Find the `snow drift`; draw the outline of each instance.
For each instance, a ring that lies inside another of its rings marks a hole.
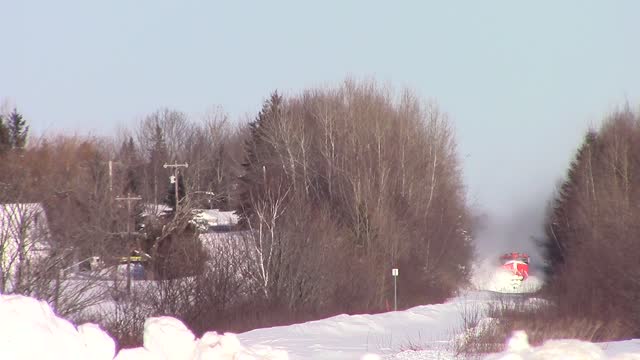
[[[233,334],[220,335],[214,332],[205,333],[201,339],[197,339],[183,323],[171,317],[160,317],[147,319],[144,326],[144,346],[140,348],[121,350],[116,357],[114,340],[95,324],[86,324],[76,327],[67,320],[57,317],[46,302],[19,295],[0,295],[0,359],[13,360],[36,360],[40,359],[57,360],[83,360],[87,359],[104,360],[131,360],[153,359],[162,360],[189,360],[240,359],[244,360],[261,359],[270,359],[275,360],[288,359],[287,353],[281,350],[274,350],[266,346],[247,348],[241,345],[237,337]]]
[[[539,360],[543,359],[548,360],[599,360],[603,359],[620,360],[640,360],[640,352],[630,353],[608,354],[599,346],[593,343],[573,339],[553,340],[546,341],[542,346],[534,348],[530,346],[526,333],[522,331],[516,331],[507,344],[507,349],[504,353],[487,356],[485,360]]]
[[[289,326],[255,330],[241,335],[207,332],[199,339],[179,320],[169,317],[150,318],[144,323],[144,347],[122,350],[116,355],[114,340],[95,324],[86,324],[76,327],[68,321],[57,317],[47,303],[19,295],[0,295],[0,359],[7,360],[79,360],[83,359],[114,360],[242,360],[265,359],[277,360],[292,359],[359,359],[366,360],[393,359],[456,359],[456,355],[445,347],[451,339],[446,329],[459,320],[461,304],[481,304],[491,298],[485,293],[476,293],[477,296],[456,298],[448,303],[419,307],[408,310],[375,315],[341,315],[327,319]],[[531,347],[524,332],[516,332],[509,341],[505,353],[487,355],[488,360],[588,359],[640,359],[640,340],[634,340],[597,344],[574,340],[551,340],[539,347]],[[440,343],[445,346],[421,351],[393,351],[393,343],[408,343],[417,335],[435,344]],[[394,339],[376,338],[388,331],[395,335]],[[371,350],[386,353],[383,357],[373,354]],[[378,344],[383,348],[368,349]],[[282,348],[275,350],[273,346]]]

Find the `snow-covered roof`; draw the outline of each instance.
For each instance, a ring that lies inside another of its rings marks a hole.
[[[211,228],[226,226],[232,226],[238,224],[239,218],[234,211],[224,211],[217,209],[193,209],[193,221],[201,230],[205,231]],[[148,204],[144,204],[144,209],[142,213],[143,216],[159,216],[168,213],[172,211],[172,207],[162,204]]]
[[[239,218],[233,211],[222,211],[218,209],[196,209],[194,212],[193,222],[198,226],[201,231],[205,231],[222,227],[231,227],[238,224]]]
[[[143,209],[142,216],[159,216],[172,211],[172,207],[169,206],[165,204],[158,204],[146,203],[143,205]]]

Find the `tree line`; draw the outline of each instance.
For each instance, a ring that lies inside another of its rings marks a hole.
[[[168,310],[159,305],[155,315],[168,312],[183,317],[196,331],[217,328],[243,330],[256,324],[273,325],[284,321],[345,312],[375,312],[389,309],[392,298],[391,268],[402,269],[398,294],[400,308],[444,300],[468,280],[473,251],[470,219],[452,125],[437,105],[423,102],[408,90],[398,93],[372,82],[347,81],[334,88],[311,89],[289,96],[272,93],[252,122],[232,123],[221,109],[196,122],[177,110],[160,109],[112,137],[57,136],[26,139],[26,123],[9,118],[8,147],[22,149],[1,152],[2,203],[42,203],[50,226],[48,241],[54,253],[45,270],[32,272],[50,280],[78,260],[97,255],[105,259],[128,255],[133,246],[150,254],[152,280],[173,282],[175,288],[157,288],[156,297],[179,289],[178,281],[187,277],[198,284],[189,287],[190,295],[180,295],[186,304]],[[232,235],[218,242],[213,252],[202,245],[202,233],[193,222],[193,210],[210,208],[235,211],[242,219]],[[187,162],[190,167],[180,170],[178,195],[168,178],[174,173],[162,165]],[[36,295],[45,291],[25,281],[15,291]],[[126,203],[115,198],[131,193],[141,197],[128,213]],[[14,123],[22,126],[24,137],[14,136]],[[47,290],[46,298],[58,301],[61,294]],[[122,339],[130,331],[121,327],[115,330]],[[200,310],[208,306],[214,310],[208,318]],[[168,213],[154,212],[164,203]]]
[[[240,178],[239,212],[246,227],[251,229],[253,251],[261,260],[257,274],[263,295],[266,299],[285,303],[288,308],[320,307],[328,302],[345,311],[381,310],[390,298],[391,268],[402,267],[404,275],[400,296],[405,306],[444,299],[466,280],[472,253],[467,212],[452,130],[446,118],[434,105],[425,106],[407,91],[395,101],[391,93],[372,84],[348,82],[338,89],[309,91],[286,100],[275,92],[266,103],[255,121],[251,123],[243,174]]]
[[[639,300],[640,289],[638,260],[640,253],[637,237],[640,231],[640,115],[627,107],[610,115],[598,129],[592,129],[587,132],[568,170],[566,178],[558,190],[550,205],[546,223],[546,235],[541,244],[544,250],[547,263],[547,293],[562,312],[573,318],[589,319],[609,325],[602,328],[594,340],[606,340],[640,336],[640,304]]]
[[[122,293],[122,283],[99,294],[116,300],[118,311],[91,319],[105,325],[123,344],[134,343],[145,316],[168,314],[180,317],[197,332],[213,329],[239,331],[342,313],[388,311],[392,297],[391,268],[400,268],[399,307],[442,301],[467,282],[473,255],[472,220],[468,210],[452,124],[435,104],[423,102],[408,90],[398,93],[372,82],[346,81],[338,87],[311,89],[287,97],[274,91],[251,122],[232,122],[220,108],[201,119],[191,119],[178,110],[160,109],[111,137],[67,135],[28,137],[29,125],[17,109],[0,115],[0,200],[4,218],[23,218],[23,223],[5,223],[0,232],[0,291],[26,294],[49,300],[61,314],[74,316],[93,303],[80,295],[96,284],[65,283],[65,277],[77,262],[96,255],[109,263],[139,248],[150,255],[149,278],[158,285],[143,293]],[[592,340],[639,336],[638,279],[636,235],[640,213],[640,115],[627,108],[610,115],[599,128],[588,131],[549,207],[545,237],[539,241],[545,252],[547,282],[544,291],[562,318],[589,319],[608,325],[599,327]],[[241,223],[229,234],[214,234],[210,242],[194,220],[194,209],[221,209],[238,213]],[[178,193],[168,178],[175,173],[164,164],[189,163],[178,174]],[[33,238],[45,241],[49,256],[34,258],[27,253],[42,250]],[[141,197],[128,212],[126,201],[116,200],[131,194]],[[40,208],[46,213],[47,230],[38,225]]]

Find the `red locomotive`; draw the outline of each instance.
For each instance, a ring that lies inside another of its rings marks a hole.
[[[512,272],[515,276],[521,277],[521,280],[526,280],[529,275],[529,264],[530,260],[529,256],[525,253],[512,252],[512,253],[503,254],[500,258],[502,264],[501,267]]]

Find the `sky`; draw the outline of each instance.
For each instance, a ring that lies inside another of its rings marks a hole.
[[[627,102],[637,109],[640,98],[640,49],[636,42],[640,31],[640,2],[634,1],[414,1],[222,1],[112,0],[108,1],[62,0],[54,1],[0,0],[3,54],[0,58],[0,101],[7,107],[17,106],[30,123],[33,134],[69,133],[103,135],[114,133],[118,126],[127,126],[163,106],[182,111],[196,118],[219,105],[235,120],[253,117],[268,94],[276,89],[290,95],[310,87],[338,85],[345,77],[373,79],[400,89],[408,86],[424,99],[437,102],[455,127],[470,203],[478,210],[525,233],[538,233],[545,206],[587,128],[597,126],[604,116]]]

